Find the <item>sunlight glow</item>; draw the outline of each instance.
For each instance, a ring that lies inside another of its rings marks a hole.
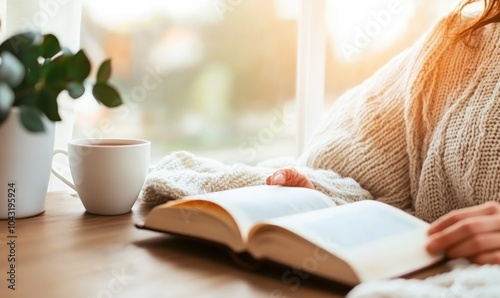
[[[421,0],[335,0],[333,1],[327,1],[327,20],[329,32],[335,41],[333,46],[338,56],[348,62],[357,59],[364,51],[381,50],[391,44],[397,43],[397,39],[404,39],[403,34],[408,31],[408,27],[412,18],[416,12],[419,6],[427,5],[432,5],[433,9],[428,14],[429,18],[421,21],[430,27],[437,19],[442,17],[452,11],[461,0],[437,0],[433,1]]]
[[[191,17],[206,19],[215,14],[211,0],[181,1],[168,0],[164,1],[152,0],[104,0],[85,0],[83,4],[90,13],[91,11],[91,16],[95,21],[100,23],[109,28],[120,27],[131,23],[145,21],[158,14],[164,14],[174,19],[180,18]]]
[[[341,1],[327,1],[328,6],[327,17],[328,25],[330,33],[336,42],[334,45],[335,50],[342,57],[349,61],[351,57],[346,57],[346,48],[350,48],[357,53],[360,53],[368,48],[382,48],[396,39],[404,32],[408,25],[408,21],[414,10],[416,1],[410,0],[359,0],[355,1],[343,0]]]

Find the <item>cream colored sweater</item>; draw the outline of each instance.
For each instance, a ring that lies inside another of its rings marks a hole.
[[[310,147],[300,161],[309,167],[332,170],[343,176],[352,177],[376,199],[395,206],[430,222],[454,209],[476,205],[491,200],[500,200],[500,25],[492,24],[481,29],[468,46],[463,42],[453,44],[444,21],[412,47],[396,57],[361,85],[349,91],[337,100],[327,118],[313,139]]]

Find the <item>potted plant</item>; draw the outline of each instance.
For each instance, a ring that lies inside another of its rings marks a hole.
[[[61,121],[57,99],[62,92],[67,92],[71,98],[76,99],[82,96],[88,88],[92,88],[92,94],[97,101],[107,107],[115,107],[122,104],[120,93],[108,82],[111,74],[111,63],[108,59],[100,65],[94,82],[89,82],[88,78],[91,72],[91,63],[83,50],[74,53],[61,46],[56,36],[49,34],[43,35],[37,32],[25,32],[11,37],[0,44],[0,216],[0,220],[14,216],[18,218],[35,215],[43,212],[50,173],[54,140],[54,122]]]

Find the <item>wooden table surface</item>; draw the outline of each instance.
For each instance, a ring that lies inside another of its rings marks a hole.
[[[225,251],[217,248],[159,233],[135,228],[134,223],[141,222],[151,208],[137,202],[130,213],[117,216],[99,216],[86,213],[79,199],[65,192],[55,192],[47,194],[46,211],[38,216],[16,220],[14,234],[9,234],[8,221],[0,220],[0,297],[83,297],[243,297],[343,297],[349,289],[330,283],[318,281],[305,276],[297,276],[293,279],[282,279],[287,268],[267,268],[258,272],[244,270],[236,266]],[[9,289],[8,258],[11,252],[15,253],[15,290]],[[15,248],[12,252],[8,243],[15,239]]]

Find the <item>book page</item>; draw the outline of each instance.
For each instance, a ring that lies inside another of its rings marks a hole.
[[[366,200],[336,207],[289,216],[285,218],[270,219],[256,225],[250,232],[251,252],[260,257],[266,257],[272,247],[272,239],[279,239],[278,234],[291,240],[286,243],[300,243],[306,241],[343,260],[355,271],[360,280],[368,280],[400,276],[434,263],[440,259],[440,255],[430,255],[425,248],[427,236],[426,231],[429,224],[396,208],[383,203],[371,200]],[[300,256],[299,245],[295,248],[288,244],[288,249],[295,251],[291,258],[296,254],[300,261],[305,256]],[[324,275],[336,274],[325,270]],[[280,259],[281,255],[267,256]]]
[[[232,215],[240,230],[243,239],[246,240],[250,228],[256,223],[263,220],[301,213],[313,210],[335,206],[335,203],[325,195],[318,191],[310,189],[304,188],[273,186],[262,185],[229,190],[221,192],[211,193],[201,196],[192,196],[194,198],[207,200],[217,204],[225,209]]]
[[[392,213],[387,212],[386,210],[374,208],[369,209],[367,208],[350,212],[340,213],[333,216],[326,215],[323,221],[316,219],[300,223],[301,229],[307,230],[330,247],[341,248],[348,248],[363,245],[379,239],[408,231],[419,227],[415,222],[406,221]]]
[[[409,215],[401,216],[401,214],[381,207],[378,202],[368,201],[366,201],[340,206],[331,210],[322,210],[306,214],[300,214],[289,217],[285,220],[279,218],[267,220],[265,223],[273,224],[289,230],[314,243],[316,243],[324,248],[337,249],[346,249],[367,244],[371,242],[415,229],[428,226],[427,224]],[[369,208],[365,208],[364,203],[376,203]]]

